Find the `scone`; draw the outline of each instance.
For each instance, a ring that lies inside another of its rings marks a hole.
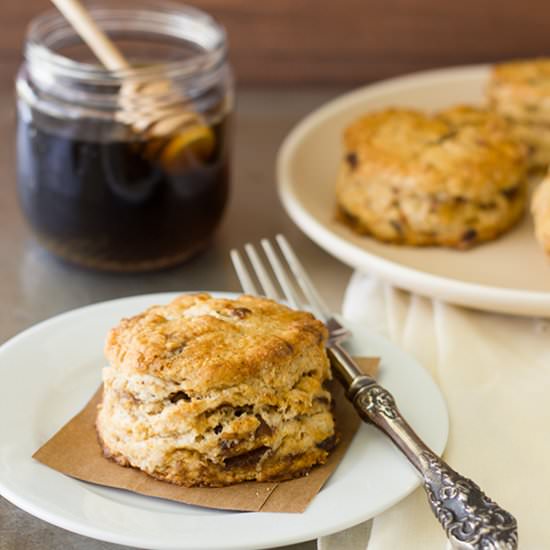
[[[477,243],[493,239],[516,223],[525,209],[527,190],[527,164],[525,147],[510,135],[509,125],[502,117],[486,110],[463,106],[459,106],[431,115],[409,109],[388,109],[367,114],[348,127],[344,134],[344,153],[336,188],[339,217],[359,233],[371,235],[384,242],[421,246],[432,245],[467,248]]]
[[[535,235],[538,241],[546,253],[550,254],[550,174],[547,174],[546,178],[542,181],[536,189],[532,198],[531,207],[535,228]]]
[[[315,465],[325,462],[336,442],[335,427],[331,409],[331,395],[324,384],[330,377],[330,369],[324,345],[327,337],[326,327],[309,313],[296,311],[267,299],[245,295],[235,299],[216,298],[207,294],[181,295],[166,306],[155,306],[138,315],[121,321],[108,335],[105,350],[110,365],[103,370],[104,391],[96,422],[97,430],[105,455],[122,465],[137,467],[155,478],[186,486],[221,486],[249,480],[267,481],[287,479],[302,475]]]
[[[521,60],[497,64],[493,68],[487,89],[487,95],[491,107],[511,121],[516,135],[529,146],[531,167],[536,169],[547,166],[550,162],[550,58],[538,58],[540,59]]]
[[[530,171],[537,174],[546,169],[550,164],[550,125],[532,124],[523,124],[515,121],[512,129],[513,135],[525,145],[527,146],[528,154],[528,158]]]

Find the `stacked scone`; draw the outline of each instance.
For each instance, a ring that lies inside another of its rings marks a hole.
[[[466,249],[476,243],[493,239],[516,223],[524,212],[527,194],[527,165],[526,148],[511,134],[510,125],[504,118],[488,110],[459,106],[434,114],[408,109],[392,108],[367,114],[347,128],[344,135],[344,151],[336,192],[339,216],[357,232],[371,235],[385,242],[415,245],[441,245]]]
[[[136,467],[159,479],[186,486],[220,486],[247,480],[280,480],[301,475],[314,465],[325,462],[336,441],[334,421],[331,412],[331,396],[325,384],[330,377],[329,364],[324,347],[327,335],[325,326],[308,313],[292,310],[267,299],[245,296],[235,299],[215,298],[207,294],[182,295],[166,306],[155,306],[134,317],[122,320],[109,334],[105,352],[111,364],[103,370],[104,392],[97,419],[97,430],[105,454],[123,465]]]
[[[513,123],[513,129],[518,138],[529,146],[531,168],[538,169],[546,167],[550,164],[550,59],[546,58],[514,61],[495,65],[487,89],[487,94],[490,106]]]

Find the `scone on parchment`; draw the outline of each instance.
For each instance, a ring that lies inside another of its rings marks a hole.
[[[382,241],[410,245],[440,245],[465,249],[477,243],[493,239],[513,225],[524,212],[527,192],[525,147],[510,135],[509,125],[501,116],[485,110],[462,105],[431,115],[411,109],[392,108],[367,114],[350,125],[344,132],[344,152],[336,189],[339,217],[360,234],[369,234]]]
[[[529,148],[529,157],[531,168],[538,169],[548,166],[550,162],[550,58],[519,60],[497,64],[493,67],[487,90],[487,96],[491,107],[511,121],[514,132]]]
[[[534,191],[531,204],[531,208],[535,229],[535,235],[538,242],[546,253],[550,255],[550,172],[546,176]]]
[[[103,370],[104,392],[96,423],[104,454],[122,465],[137,467],[155,478],[186,486],[221,486],[248,480],[282,480],[302,475],[314,465],[325,462],[336,441],[334,422],[331,411],[331,396],[324,385],[331,375],[324,346],[327,335],[324,325],[308,313],[292,310],[271,300],[244,295],[236,299],[215,298],[207,294],[181,295],[168,305],[152,307],[140,314],[122,321],[110,331],[106,344],[106,355],[111,365]]]

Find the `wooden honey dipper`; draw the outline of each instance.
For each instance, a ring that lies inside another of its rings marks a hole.
[[[184,97],[167,78],[154,81],[138,81],[131,78],[133,68],[119,49],[97,24],[80,0],[51,0],[107,70],[126,72],[129,76],[128,82],[123,82],[119,94],[119,103],[121,110],[117,115],[118,120],[131,127],[133,131],[140,135],[153,140],[153,145],[147,147],[146,151],[169,170],[181,164],[181,155],[187,148],[191,148],[194,155],[206,159],[214,150],[216,136],[201,114],[184,107],[181,103]],[[164,98],[161,104],[158,100],[159,95]],[[157,145],[162,141],[162,147]]]

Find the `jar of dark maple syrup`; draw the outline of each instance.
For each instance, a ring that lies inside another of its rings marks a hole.
[[[224,211],[229,187],[229,124],[233,103],[233,82],[227,59],[225,31],[206,13],[187,7],[150,0],[116,0],[91,8],[92,15],[129,60],[132,70],[115,72],[104,69],[60,14],[52,11],[36,18],[29,27],[23,64],[17,78],[18,112],[17,156],[19,198],[24,213],[39,241],[49,250],[67,261],[92,268],[119,271],[142,271],[172,266],[189,258],[209,243]]]

